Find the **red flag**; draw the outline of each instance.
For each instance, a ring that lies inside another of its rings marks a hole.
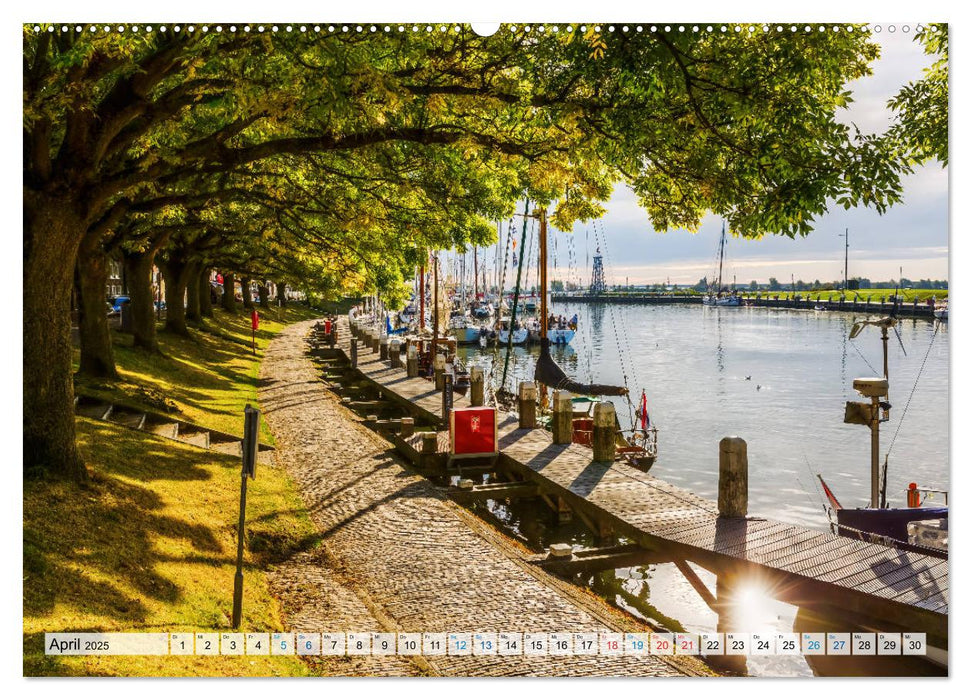
[[[648,417],[647,410],[647,406],[646,391],[642,389],[641,406],[641,420],[642,430],[646,430],[649,422]]]
[[[254,331],[259,328],[259,315],[257,311],[253,310],[251,314],[251,326]]]

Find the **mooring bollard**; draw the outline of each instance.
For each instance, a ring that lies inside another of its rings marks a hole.
[[[414,433],[414,417],[401,417],[401,427],[400,434],[402,438],[406,438],[411,437]]]
[[[536,428],[536,407],[537,391],[534,382],[524,382],[519,383],[519,427],[529,429]]]
[[[436,390],[440,391],[444,389],[445,359],[444,355],[438,354],[433,358],[434,381]]]
[[[389,342],[387,338],[380,340],[379,347],[379,358],[382,360],[388,360],[389,356]]]
[[[553,444],[570,444],[572,441],[572,404],[570,392],[558,390],[553,393],[553,411],[552,422]]]
[[[406,371],[407,377],[412,378],[418,377],[419,372],[418,353],[417,347],[413,345],[409,345],[407,348],[406,359]]]
[[[473,366],[470,370],[470,405],[476,407],[484,405],[484,374],[481,367]]]
[[[400,351],[401,343],[400,339],[396,338],[390,341],[389,346],[389,357],[392,368],[401,368],[401,355]]]
[[[371,350],[375,353],[380,353],[380,347],[381,339],[379,335],[373,335],[371,341]]]
[[[616,455],[616,429],[615,408],[613,404],[607,401],[602,401],[595,404],[593,415],[593,430],[592,443],[594,461],[612,462]]]
[[[748,483],[747,443],[741,438],[732,436],[723,438],[719,445],[719,477],[718,502],[719,516],[724,517],[745,517],[747,513]]]
[[[436,454],[438,447],[437,437],[437,432],[425,432],[421,434],[421,454]]]
[[[446,370],[443,374],[442,405],[442,419],[447,425],[449,422],[454,400],[453,393],[453,375]]]
[[[355,338],[351,340],[350,351],[350,360],[352,368],[356,368],[358,364],[358,339]]]

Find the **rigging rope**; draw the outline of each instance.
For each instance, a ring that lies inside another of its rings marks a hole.
[[[521,250],[519,261],[516,284],[508,332],[508,340],[501,384],[499,389],[504,390],[508,371],[509,361],[512,351],[516,317],[516,309],[518,305],[522,272],[523,262],[525,255],[525,251]],[[527,230],[527,217],[529,212],[528,205],[530,200],[526,199],[525,204],[523,230],[521,247],[525,245]]]
[[[901,427],[912,399],[915,393],[916,389],[937,335],[939,328],[939,324],[935,324],[934,332],[918,372],[913,386],[904,408],[892,439],[885,456],[885,463],[889,456]]]

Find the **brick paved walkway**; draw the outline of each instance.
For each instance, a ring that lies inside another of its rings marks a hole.
[[[591,632],[633,629],[631,621],[585,600],[590,594],[531,570],[502,547],[500,535],[486,533],[473,517],[443,498],[439,489],[401,464],[384,440],[362,426],[319,381],[304,340],[310,321],[289,326],[269,345],[261,370],[260,402],[277,442],[277,463],[286,468],[299,486],[312,518],[324,537],[321,549],[298,555],[271,573],[271,584],[283,603],[289,628],[294,631],[532,631]],[[699,664],[656,657],[472,657],[432,657],[410,660],[406,657],[321,660],[322,672],[352,675],[545,676],[678,676],[706,672]]]

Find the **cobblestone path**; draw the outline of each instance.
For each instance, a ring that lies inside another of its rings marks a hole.
[[[529,571],[503,537],[442,496],[439,488],[403,466],[384,440],[364,427],[319,380],[304,340],[312,322],[290,325],[269,345],[261,369],[260,402],[277,442],[276,460],[295,480],[322,538],[322,547],[299,554],[270,573],[274,592],[282,601],[290,631],[399,631],[414,632],[487,631],[600,632],[638,629],[631,622],[585,591],[540,572]],[[704,668],[691,659],[679,660],[654,657],[554,656],[428,656],[415,658],[403,657],[320,657],[321,672],[348,675],[543,676],[667,676],[706,674]]]

